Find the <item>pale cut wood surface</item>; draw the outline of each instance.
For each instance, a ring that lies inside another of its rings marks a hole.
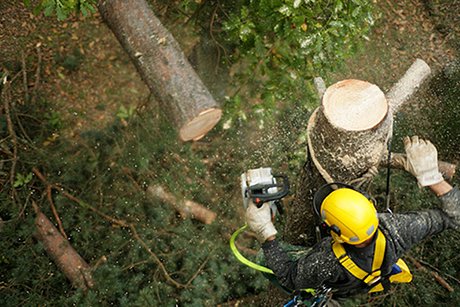
[[[384,94],[377,85],[368,82],[355,79],[348,79],[336,83],[327,88],[322,97],[322,106],[324,114],[330,123],[334,126],[349,131],[364,131],[376,127],[385,117],[388,111],[388,104]]]

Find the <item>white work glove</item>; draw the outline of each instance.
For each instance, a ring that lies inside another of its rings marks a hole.
[[[438,160],[436,147],[429,141],[421,139],[416,136],[411,137],[406,136],[404,139],[404,145],[407,156],[407,160],[405,165],[405,169],[418,179],[419,186],[423,187],[432,185],[443,181],[442,175],[438,169]]]
[[[251,230],[255,232],[261,242],[265,242],[269,237],[277,234],[277,231],[274,226],[271,219],[271,213],[269,204],[263,204],[261,208],[257,208],[257,206],[251,202],[250,202],[246,211],[245,216],[246,222],[251,229]]]

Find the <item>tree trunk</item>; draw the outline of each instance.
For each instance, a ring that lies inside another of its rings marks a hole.
[[[321,106],[315,110],[308,121],[307,134],[309,155],[300,175],[296,197],[293,203],[286,208],[286,220],[283,241],[291,244],[311,246],[316,242],[317,233],[312,205],[314,194],[324,183],[338,181],[353,184],[357,181],[361,184],[366,181],[370,182],[369,171],[378,167],[387,152],[387,142],[392,133],[393,115],[430,74],[430,69],[424,61],[417,60],[388,94],[384,95],[378,87],[368,82],[357,80],[344,80],[329,87],[325,90],[324,84],[319,80],[315,79],[321,101]],[[271,302],[279,300],[279,296],[268,291],[264,306],[271,306]]]
[[[187,60],[178,43],[167,29],[162,25],[145,0],[100,0],[97,6],[102,16],[129,56],[151,92],[160,103],[165,114],[175,127],[183,141],[202,138],[220,119],[222,111]]]
[[[378,87],[367,82],[356,80],[348,80],[339,82],[324,90],[321,82],[315,81],[319,88],[322,105],[314,111],[308,122],[307,134],[308,138],[308,149],[311,157],[304,166],[300,178],[296,198],[294,202],[288,210],[284,241],[295,244],[312,244],[316,240],[314,217],[311,204],[314,194],[319,187],[327,182],[339,181],[347,183],[352,183],[357,180],[368,175],[368,171],[379,166],[387,154],[387,142],[392,133],[393,116],[405,102],[429,75],[431,71],[427,64],[421,60],[416,60],[404,75],[385,97]],[[401,167],[401,161],[392,164]]]

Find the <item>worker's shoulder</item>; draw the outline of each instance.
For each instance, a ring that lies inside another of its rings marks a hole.
[[[332,244],[333,240],[332,237],[327,236],[329,237],[323,237],[317,244],[312,247],[311,253],[316,255],[319,257],[329,258],[331,260],[335,260],[336,258],[332,250]]]
[[[410,215],[417,214],[416,212],[411,212],[409,213],[394,213],[396,214],[388,213],[378,213],[379,225],[379,229],[382,230],[385,235],[386,236],[391,233],[396,232],[401,228],[405,228],[404,225],[411,221]]]

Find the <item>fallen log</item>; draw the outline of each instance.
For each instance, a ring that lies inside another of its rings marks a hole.
[[[175,39],[155,15],[145,0],[100,0],[97,5],[99,12],[133,62],[137,70],[155,98],[159,101],[166,116],[173,124],[181,139],[185,141],[200,139],[221,119],[222,111],[192,67]]]
[[[165,191],[164,187],[158,186],[154,186],[147,189],[148,194],[154,197],[159,198],[172,206],[174,209],[178,211],[182,218],[190,218],[195,219],[204,223],[209,224],[213,222],[216,217],[216,213],[197,203],[189,200],[180,200],[171,194]]]
[[[74,287],[86,291],[93,286],[93,280],[90,267],[86,262],[74,249],[51,222],[39,209],[35,203],[33,205],[36,213],[35,224],[37,228],[37,231],[35,235],[36,240],[43,243],[45,251],[58,267],[67,277]]]

